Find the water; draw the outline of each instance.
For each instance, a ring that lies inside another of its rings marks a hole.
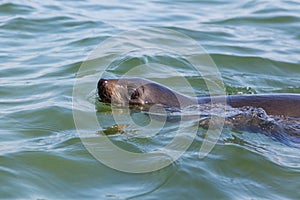
[[[79,2],[71,1],[0,1],[0,70],[0,110],[1,114],[0,135],[0,198],[7,199],[184,199],[299,199],[300,173],[299,150],[275,141],[263,135],[246,132],[236,132],[225,129],[213,150],[205,159],[199,159],[198,154],[205,137],[205,130],[199,130],[195,139],[187,151],[177,160],[167,167],[157,171],[141,174],[124,173],[107,167],[92,156],[82,143],[74,123],[72,101],[73,87],[81,65],[97,46],[111,37],[132,30],[154,27],[163,27],[191,37],[204,47],[219,68],[228,93],[300,93],[300,59],[299,2],[295,0],[285,1],[249,1],[162,1],[100,1],[88,0]],[[117,55],[113,69],[107,73],[111,76],[117,76],[129,70],[131,66],[155,61],[170,66],[132,72],[137,75],[172,85],[176,91],[189,93],[186,83],[178,80],[178,74],[169,72],[170,70],[183,72],[194,88],[197,95],[207,94],[207,87],[204,81],[191,70],[183,68],[188,65],[181,58],[158,53],[149,49],[141,54]],[[113,134],[110,139],[123,148],[137,152],[147,152],[168,144],[177,130],[176,122],[169,122],[160,133],[152,137],[142,138],[143,132],[156,131],[155,126],[150,129],[126,125],[127,112],[122,109],[118,115],[124,123],[120,130],[127,134]],[[95,88],[89,84],[88,97],[79,100],[83,107],[77,109],[88,115],[92,113],[105,125],[103,129],[116,125],[110,119],[111,111],[105,107],[97,113],[91,100],[95,95]],[[103,68],[100,63],[106,63],[115,54],[111,52],[97,59],[100,67],[84,71],[82,78],[92,77],[89,83],[97,79]],[[142,43],[134,43],[128,40],[127,46],[140,47],[145,44],[166,45],[162,42],[153,40],[153,35],[146,31]],[[83,131],[96,143],[101,136],[94,127],[89,126],[89,118],[81,119],[86,127]],[[134,123],[147,126],[148,120],[143,113],[132,113]],[[194,127],[188,119],[183,124],[186,132]],[[190,46],[183,40],[177,41],[181,48]],[[176,37],[167,35],[171,40]],[[184,135],[180,141],[185,141]]]

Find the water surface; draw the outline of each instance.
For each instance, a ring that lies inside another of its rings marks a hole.
[[[77,72],[90,53],[102,42],[111,37],[126,31],[152,27],[161,27],[180,32],[196,40],[212,57],[220,71],[228,93],[300,93],[300,13],[300,5],[297,0],[279,1],[248,0],[244,1],[178,1],[162,0],[140,1],[98,1],[93,0],[71,1],[0,1],[0,92],[1,96],[0,105],[0,198],[5,199],[183,199],[299,199],[300,173],[299,150],[285,145],[261,134],[224,130],[218,143],[210,154],[204,159],[199,160],[198,153],[206,132],[200,129],[193,143],[183,156],[169,166],[161,170],[143,174],[134,174],[117,171],[104,165],[92,156],[81,142],[73,120],[72,94]],[[186,64],[178,57],[170,57],[165,54],[152,55],[151,51],[138,54],[120,55],[120,59],[125,57],[126,62],[119,62],[114,70],[109,71],[109,75],[117,76],[131,69],[133,65],[142,64],[148,61],[158,61],[185,74],[198,95],[207,94],[207,87],[201,77],[188,70],[182,70]],[[167,144],[172,138],[176,129],[176,124],[169,123],[161,133],[152,138],[136,138],[135,133],[142,134],[144,130],[126,129],[130,134],[118,134],[111,136],[111,140],[123,147],[135,151],[148,151]],[[185,85],[177,82],[178,76],[161,67],[156,70],[142,71],[141,76],[173,85],[176,90],[182,92],[188,91]],[[110,110],[95,111],[98,118],[106,123],[105,128],[115,124],[109,120]],[[137,123],[142,124],[148,120],[143,113],[132,114]],[[103,69],[100,65],[98,70],[86,71],[85,76],[95,77]],[[113,53],[99,58],[99,63],[111,57]],[[89,91],[93,97],[96,86],[95,82],[95,89]],[[153,38],[143,38],[149,42]],[[87,108],[90,100],[86,98]],[[139,47],[139,43],[131,43]]]

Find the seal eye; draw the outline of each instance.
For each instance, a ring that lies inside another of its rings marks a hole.
[[[139,93],[137,89],[135,89],[132,91],[131,98],[132,99],[137,99],[139,97]]]

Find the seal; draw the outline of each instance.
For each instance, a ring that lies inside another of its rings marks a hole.
[[[205,116],[204,119],[200,119],[199,126],[206,128],[211,128],[211,124],[217,128],[224,118],[224,126],[243,131],[244,130],[254,132],[258,132],[266,135],[289,146],[293,147],[300,148],[300,94],[262,94],[240,95],[217,96],[213,98],[206,96],[196,98],[192,98],[176,92],[167,87],[145,79],[135,78],[125,79],[100,79],[98,83],[98,93],[100,102],[123,106],[127,106],[143,110],[147,110],[154,105],[167,108],[175,108],[175,111],[184,107],[196,105],[203,107],[199,114]],[[211,102],[215,105],[222,104],[226,107],[225,118],[220,117],[221,121],[211,121],[207,114],[206,110],[214,108]]]
[[[207,96],[192,98],[174,91],[171,89],[158,83],[144,79],[136,78],[126,78],[124,79],[100,79],[98,83],[98,94],[101,102],[124,106],[127,105],[141,108],[142,109],[147,109],[153,105],[159,105],[165,107],[176,107],[180,108],[186,106],[202,104],[208,104],[212,101],[211,97]],[[300,94],[247,94],[245,95],[229,95],[225,97],[214,97],[213,100],[220,103],[225,103],[234,108],[239,108],[247,106],[264,109],[268,115],[273,115],[300,118]]]

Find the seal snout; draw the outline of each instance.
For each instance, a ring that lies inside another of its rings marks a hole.
[[[100,98],[100,102],[101,101],[105,103],[111,103],[111,98],[109,86],[109,83],[107,79],[100,79],[98,83],[98,94]]]
[[[98,83],[98,88],[105,86],[108,82],[108,80],[106,79],[100,79]]]

